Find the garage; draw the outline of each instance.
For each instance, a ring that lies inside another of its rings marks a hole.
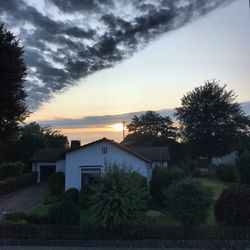
[[[50,176],[56,172],[56,165],[41,165],[40,168],[40,182],[43,182],[48,180]]]

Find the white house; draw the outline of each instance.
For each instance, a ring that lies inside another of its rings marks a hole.
[[[114,163],[124,166],[125,165],[131,168],[147,178],[148,182],[150,181],[152,175],[152,171],[155,164],[161,162],[163,165],[163,160],[166,161],[169,157],[168,150],[161,147],[157,147],[159,152],[151,147],[152,152],[151,157],[157,160],[152,161],[150,158],[150,150],[149,148],[141,150],[141,153],[138,153],[138,149],[130,149],[104,137],[103,139],[81,146],[75,146],[65,152],[57,149],[41,149],[35,152],[32,158],[32,170],[38,172],[38,182],[46,180],[52,173],[61,171],[65,173],[65,189],[74,188],[81,189],[84,183],[88,181],[92,177],[104,173],[106,165]],[[147,157],[143,156],[147,153]],[[163,155],[165,152],[166,156]]]

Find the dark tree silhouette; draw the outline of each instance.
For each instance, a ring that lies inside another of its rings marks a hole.
[[[50,127],[46,126],[42,126],[36,122],[32,122],[32,123],[24,125],[20,130],[18,139],[13,150],[13,160],[18,161],[28,162],[35,151],[40,148],[64,148],[64,149],[68,148],[68,142],[67,137],[61,134],[57,131],[53,131]]]
[[[15,135],[18,130],[18,126],[29,114],[28,108],[25,103],[25,99],[26,95],[24,88],[24,83],[26,75],[27,75],[26,68],[23,58],[23,47],[20,46],[19,42],[12,33],[7,30],[3,23],[0,26],[0,94],[1,92],[0,107],[0,161],[6,151],[8,145],[10,145],[10,142]]]
[[[236,149],[239,144],[239,138],[243,135],[249,134],[250,122],[249,116],[246,116],[242,110],[240,104],[236,102],[236,96],[234,90],[228,91],[226,89],[226,85],[220,86],[216,80],[206,81],[204,85],[196,88],[191,92],[187,93],[182,99],[182,107],[176,109],[175,115],[180,122],[183,139],[187,141],[192,148],[192,152],[194,156],[202,156],[207,157],[210,161],[213,156],[220,156],[230,152],[231,151]]]
[[[165,117],[155,112],[151,111],[148,111],[140,116],[134,116],[131,123],[127,125],[128,130],[130,134],[125,138],[124,142],[125,144],[142,145],[149,144],[147,145],[158,144],[166,144],[166,140],[175,140],[176,136],[175,130],[176,130],[170,117],[167,116]]]

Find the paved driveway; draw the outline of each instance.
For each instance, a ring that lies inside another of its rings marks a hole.
[[[48,191],[47,184],[48,183],[45,183],[41,184],[36,184],[19,190],[4,196],[0,196],[0,216],[5,210],[7,213],[18,212],[23,212],[27,213],[31,211],[34,207],[38,206],[44,199]]]

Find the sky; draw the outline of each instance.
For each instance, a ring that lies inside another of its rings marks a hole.
[[[172,115],[174,108],[180,106],[181,97],[188,91],[203,84],[205,80],[216,79],[227,85],[229,89],[234,89],[238,96],[238,101],[244,103],[245,112],[250,112],[250,86],[249,81],[250,55],[250,16],[248,0],[178,0],[174,1],[164,0],[147,0],[143,1],[117,0],[115,6],[112,0],[92,1],[68,0],[66,5],[64,0],[8,0],[0,0],[0,13],[8,28],[20,38],[25,50],[24,56],[29,72],[26,88],[29,95],[27,101],[33,112],[26,122],[35,121],[51,125],[72,139],[80,139],[83,144],[105,136],[118,141],[122,140],[122,121],[129,122],[134,114],[138,115],[147,110],[155,110],[164,115]]]

